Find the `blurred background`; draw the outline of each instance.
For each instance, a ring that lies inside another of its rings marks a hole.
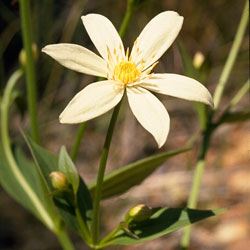
[[[45,0],[41,1],[32,1],[32,17],[33,39],[37,46],[37,77],[39,120],[41,143],[47,149],[57,154],[61,145],[65,144],[70,152],[76,135],[78,125],[64,125],[59,123],[58,116],[66,105],[79,90],[97,79],[93,77],[71,71],[63,67],[41,52],[41,48],[48,44],[63,42],[79,44],[96,52],[80,19],[81,15],[92,13],[102,14],[109,18],[118,30],[124,16],[126,8],[126,0],[84,0]],[[250,245],[250,195],[250,170],[249,165],[250,157],[249,122],[222,125],[215,133],[207,158],[207,165],[203,176],[198,208],[205,209],[230,208],[226,213],[196,224],[193,228],[190,249],[233,250],[248,250]],[[173,10],[184,16],[184,24],[178,38],[192,58],[199,50],[205,57],[204,83],[212,94],[213,93],[234,38],[245,2],[244,0],[207,0],[144,0],[138,7],[134,14],[123,39],[125,47],[130,46],[150,19],[162,11]],[[103,201],[102,217],[103,233],[105,234],[114,228],[128,210],[137,204],[143,203],[153,206],[185,207],[189,194],[195,162],[200,141],[198,139],[194,147],[189,153],[176,156],[167,162],[139,186],[134,187],[122,196]],[[44,226],[18,204],[0,187],[0,250],[56,250],[60,248],[55,236],[48,231]],[[107,173],[128,163],[159,152],[152,136],[141,127],[132,114],[125,100],[115,131],[107,167]],[[18,0],[0,0],[0,91],[2,95],[6,82],[13,71],[19,67],[19,54],[22,48],[21,30]],[[200,129],[198,119],[192,103],[172,97],[159,96],[170,114],[171,120],[171,128],[167,142],[160,151],[174,150],[184,147],[189,138]],[[81,175],[88,184],[95,180],[101,151],[110,117],[110,112],[87,123],[87,127],[76,164]],[[226,88],[221,104],[221,112],[247,79],[249,70],[249,35],[246,34],[239,54]],[[27,114],[25,78],[18,84],[19,96],[12,110],[9,129],[14,143],[24,145],[23,139],[20,135],[19,128],[29,131],[29,119]],[[178,249],[182,230],[156,240],[129,247],[115,246],[108,248],[114,250],[143,249],[165,250]],[[176,41],[161,59],[154,71],[184,74],[183,64]],[[77,249],[87,249],[81,239],[72,232],[72,239]],[[235,109],[242,110],[249,109],[249,97],[245,96]]]

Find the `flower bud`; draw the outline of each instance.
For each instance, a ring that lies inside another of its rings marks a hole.
[[[68,188],[69,187],[69,183],[67,178],[64,173],[58,171],[55,171],[51,172],[49,176],[51,180],[52,184],[53,187],[58,190],[64,190]]]
[[[24,67],[26,66],[26,53],[24,47],[19,54],[19,60],[20,64]],[[36,44],[34,42],[32,45],[32,52],[34,61],[37,61],[38,57],[39,53],[38,55],[38,49]]]
[[[152,208],[144,204],[140,204],[130,209],[126,216],[125,221],[129,222],[128,223],[133,220],[133,221],[140,222],[148,219],[152,214]]]
[[[205,57],[203,53],[199,51],[195,53],[193,60],[193,64],[196,69],[200,69],[200,68],[202,65],[205,59]]]

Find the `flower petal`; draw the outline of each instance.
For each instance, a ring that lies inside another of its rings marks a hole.
[[[159,148],[164,144],[167,138],[169,130],[170,122],[168,113],[162,103],[152,94],[148,91],[142,88],[138,87],[131,88],[127,88],[127,93],[129,104],[133,113],[141,125],[149,132],[153,135],[157,143]]]
[[[141,63],[142,59],[145,64],[144,69],[151,65],[159,59],[171,45],[176,38],[182,26],[183,21],[183,17],[177,13],[173,11],[166,11],[159,14],[150,21],[145,27],[137,39],[131,53],[131,55],[136,64]]]
[[[213,100],[211,95],[205,86],[193,79],[182,75],[174,74],[155,74],[149,79],[144,79],[140,86],[148,89],[155,92],[176,97],[181,98],[192,101],[200,102],[204,103],[213,107]]]
[[[124,92],[124,89],[118,86],[116,81],[106,81],[96,82],[89,85],[82,90],[77,94],[75,96],[69,103],[61,114],[59,118],[61,123],[66,123],[71,124],[80,123],[91,119],[101,115],[108,111],[118,104],[122,97]]]
[[[125,56],[124,51],[124,49],[122,41],[117,31],[111,22],[105,17],[101,15],[97,14],[89,14],[81,17],[84,25],[92,41],[100,54],[106,61],[107,63],[109,60],[107,47],[108,49],[109,47],[110,55],[112,58],[112,60],[116,60],[116,58],[117,54],[120,60]]]
[[[50,56],[64,66],[75,71],[91,75],[103,77],[107,77],[107,71],[106,62],[102,58],[98,56],[94,53],[87,49],[81,46],[73,44],[62,43],[60,44],[54,44],[45,46],[42,51]]]

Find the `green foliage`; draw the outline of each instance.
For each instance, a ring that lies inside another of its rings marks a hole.
[[[143,159],[132,163],[122,167],[106,175],[105,174],[102,192],[102,197],[103,199],[111,197],[125,192],[132,187],[139,184],[151,174],[163,163],[168,159],[174,156],[187,151],[190,149],[183,149],[179,150],[173,151],[159,154],[149,157]],[[95,182],[91,184],[90,183],[89,188],[93,196],[95,190],[96,182]]]
[[[67,152],[65,146],[62,146],[60,152],[59,157],[59,161],[58,163],[59,167],[59,171],[60,171],[65,174],[68,179],[69,182],[72,186],[75,194],[77,193],[79,185],[79,176],[75,166],[73,162]]]
[[[62,149],[60,155],[59,160],[57,156],[44,149],[33,141],[29,136],[24,136],[27,142],[32,153],[34,159],[42,174],[42,175],[50,189],[50,195],[54,194],[54,201],[56,205],[59,210],[60,214],[66,223],[68,225],[74,230],[82,236],[82,231],[79,225],[75,210],[79,205],[81,216],[85,222],[91,221],[92,217],[92,201],[91,196],[87,187],[83,180],[77,175],[76,169],[73,163],[67,154],[66,149]],[[52,171],[63,171],[72,182],[73,187],[77,188],[76,194],[70,191],[66,191],[57,195],[57,194],[52,186],[49,176]],[[58,166],[59,161],[60,167]]]
[[[215,210],[202,210],[175,208],[170,208],[166,207],[164,208],[155,208],[154,214],[147,220],[129,225],[129,230],[134,234],[138,236],[138,240],[137,238],[131,236],[122,230],[118,231],[116,235],[109,241],[104,244],[107,245],[114,244],[123,245],[128,245],[140,243],[147,241],[152,240],[172,232],[187,226],[204,219],[212,216],[217,215],[225,211],[225,209]]]
[[[224,123],[228,123],[243,122],[250,119],[250,111],[248,110],[241,110],[243,111],[239,111],[229,112],[225,113],[219,121],[219,124]]]
[[[14,152],[16,162],[26,181],[30,186],[38,198],[52,218],[56,219],[56,216],[53,204],[51,199],[52,198],[48,196],[48,192],[44,183],[34,163],[27,159],[27,158],[24,154],[20,148],[16,148]],[[0,146],[0,183],[9,194],[18,202],[28,210],[40,220],[44,222],[42,218],[27,193],[23,189],[19,182],[16,179],[11,170],[9,166],[3,150],[2,146]]]

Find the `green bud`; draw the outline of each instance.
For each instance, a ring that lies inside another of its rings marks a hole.
[[[20,64],[24,67],[26,66],[26,53],[24,47],[19,54],[19,60]],[[32,49],[33,57],[34,61],[37,61],[38,57],[39,53],[38,55],[38,49],[36,44],[34,42],[32,45]]]
[[[67,178],[64,173],[58,171],[55,171],[51,172],[49,176],[51,180],[52,184],[53,187],[58,190],[64,190],[68,188],[69,187],[69,183]]]
[[[130,209],[125,218],[125,221],[129,223],[130,222],[133,220],[134,221],[139,222],[147,220],[152,214],[152,208],[144,204],[140,204]]]

